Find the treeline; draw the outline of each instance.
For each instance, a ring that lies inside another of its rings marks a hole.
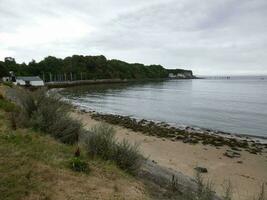
[[[169,71],[160,65],[145,65],[137,63],[132,64],[118,60],[107,60],[105,56],[102,55],[98,56],[91,56],[73,55],[73,56],[62,59],[51,56],[46,57],[42,61],[38,62],[33,60],[27,64],[24,63],[20,64],[16,63],[15,59],[9,57],[5,58],[4,62],[0,62],[0,76],[7,76],[9,71],[13,71],[16,76],[39,76],[46,81],[55,81],[78,80],[106,79],[144,79],[167,78],[169,73]]]

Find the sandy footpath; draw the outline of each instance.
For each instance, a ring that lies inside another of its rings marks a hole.
[[[117,126],[114,126],[116,130],[116,136],[119,140],[126,139],[133,143],[137,142],[140,144],[140,148],[143,154],[152,160],[156,161],[159,165],[171,168],[192,177],[195,173],[194,167],[198,166],[208,168],[208,173],[203,175],[206,180],[211,180],[215,185],[215,189],[219,195],[221,194],[225,186],[230,179],[233,188],[234,200],[253,200],[253,196],[259,193],[262,184],[264,183],[267,189],[267,154],[266,152],[261,155],[256,155],[243,151],[242,150],[240,158],[229,158],[223,155],[226,150],[231,148],[225,147],[218,148],[211,146],[205,146],[201,144],[191,145],[193,144],[186,144],[180,141],[172,141],[167,139],[159,138],[151,136],[147,136],[141,133],[132,131],[128,129]],[[81,119],[85,126],[89,128],[100,122],[92,119],[88,113],[75,113],[74,115],[76,119]]]

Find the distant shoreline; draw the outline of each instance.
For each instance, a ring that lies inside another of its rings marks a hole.
[[[176,80],[185,80],[196,79],[200,79],[197,77],[193,77],[189,78],[167,78],[149,79],[105,79],[87,80],[68,81],[56,82],[46,82],[45,84],[49,89],[54,88],[64,88],[68,87],[85,85],[102,84],[107,84],[126,83],[136,83],[141,82],[139,83],[146,82],[155,82],[159,81]]]

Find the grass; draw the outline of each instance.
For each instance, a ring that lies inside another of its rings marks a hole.
[[[7,112],[11,112],[15,109],[15,105],[12,103],[2,98],[1,97],[0,95],[0,109],[2,109]]]
[[[13,87],[13,83],[11,82],[3,82],[3,85],[10,87]]]
[[[70,168],[74,171],[80,172],[89,173],[90,169],[89,171],[88,163],[84,160],[79,157],[73,157],[70,161]]]
[[[69,144],[73,144],[77,142],[80,134],[82,130],[82,124],[78,121],[75,120],[70,117],[70,105],[67,104],[61,101],[59,97],[51,95],[47,95],[45,90],[39,90],[34,92],[30,92],[26,90],[18,89],[13,89],[14,93],[16,97],[16,101],[19,108],[15,114],[12,119],[14,126],[19,127],[33,127],[34,129],[50,135],[62,142]]]
[[[74,145],[68,145],[58,142],[48,135],[28,129],[22,129],[12,130],[10,121],[7,116],[7,113],[0,109],[0,195],[0,200],[41,199],[45,200],[54,199],[99,199],[99,197],[104,197],[101,199],[127,199],[127,190],[132,196],[128,199],[146,199],[146,196],[142,190],[143,186],[132,177],[117,168],[114,164],[97,159],[91,159],[86,156],[82,148],[80,158],[74,159],[74,153],[77,147]],[[85,163],[90,166],[90,171],[87,173],[72,171],[70,164],[75,160],[75,165],[79,162],[78,166],[83,168]],[[139,188],[138,192],[132,191],[132,188]]]
[[[89,155],[94,156],[98,156],[105,160],[113,161],[119,167],[129,173],[133,174],[137,173],[142,165],[144,158],[139,151],[138,145],[131,145],[128,141],[124,140],[119,143],[115,138],[115,132],[112,126],[110,126],[104,123],[100,123],[100,124],[95,126],[85,133],[83,138],[81,142],[83,143]]]
[[[70,156],[70,147],[66,147],[62,145],[55,145],[55,143],[48,138],[39,135],[30,131],[20,130],[15,132],[11,130],[6,126],[10,121],[3,119],[5,114],[1,112],[2,119],[1,120],[0,143],[0,192],[1,194],[0,199],[6,200],[21,199],[27,196],[33,195],[36,193],[41,196],[45,197],[45,195],[41,194],[43,189],[46,188],[46,184],[41,182],[38,177],[38,170],[34,170],[38,166],[40,161],[44,165],[49,164],[52,166],[62,167],[65,165],[62,161]]]

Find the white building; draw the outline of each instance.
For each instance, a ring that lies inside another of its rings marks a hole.
[[[16,81],[14,83],[15,85],[30,86],[44,86],[44,83],[42,79],[38,76],[18,76],[17,78],[16,76]]]
[[[11,82],[11,77],[2,77],[2,81],[5,82]]]

